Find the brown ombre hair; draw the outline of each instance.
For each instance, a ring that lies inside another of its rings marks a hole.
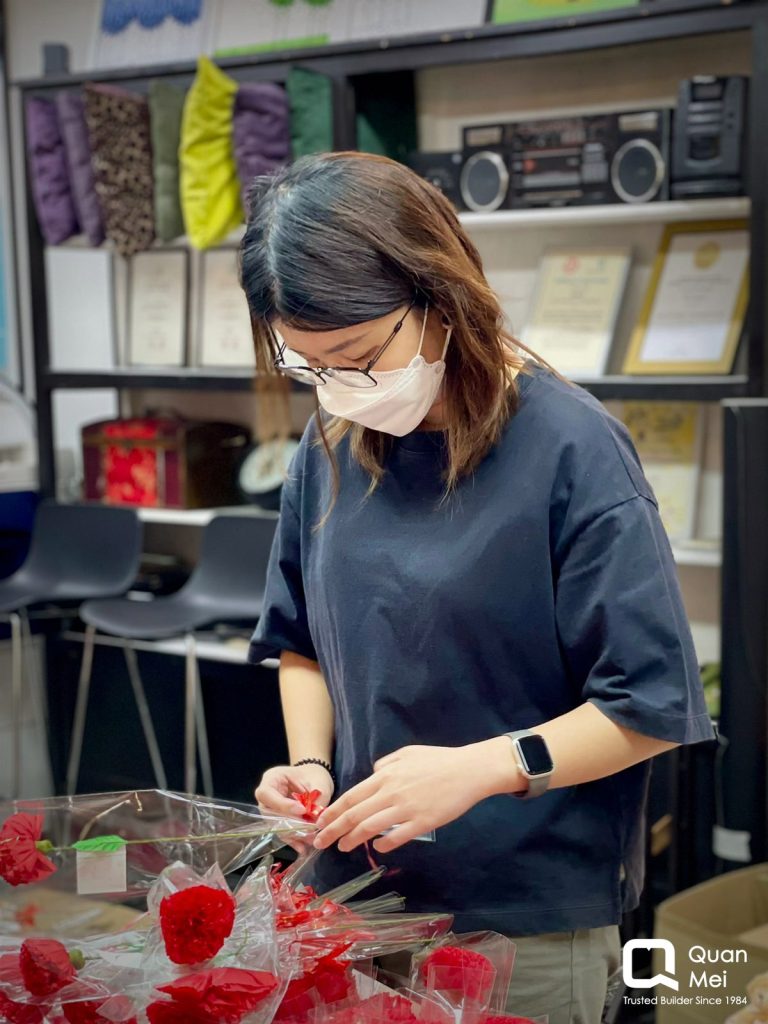
[[[522,368],[521,345],[504,328],[504,314],[484,275],[480,254],[461,226],[454,208],[441,192],[405,166],[384,157],[356,152],[334,152],[301,158],[272,176],[256,178],[251,190],[248,223],[240,254],[241,280],[251,314],[259,374],[274,374],[275,342],[267,325],[275,319],[305,331],[334,330],[383,317],[410,303],[415,293],[454,328],[447,353],[444,389],[447,444],[446,494],[481,462],[516,409],[518,396],[511,369]],[[391,439],[388,435],[339,418],[325,418],[318,407],[316,414],[319,439],[330,458],[338,490],[338,469],[333,451],[347,435],[353,456],[370,475],[372,491],[383,476]]]

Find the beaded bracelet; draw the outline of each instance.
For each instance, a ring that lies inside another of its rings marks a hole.
[[[293,767],[298,767],[304,765],[317,765],[323,767],[329,774],[335,787],[337,783],[336,776],[331,764],[324,760],[317,758],[305,758],[294,763]]]

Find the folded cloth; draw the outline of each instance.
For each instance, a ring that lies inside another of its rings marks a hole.
[[[56,96],[56,104],[67,161],[73,201],[80,226],[91,245],[100,246],[105,236],[103,218],[93,174],[91,148],[86,121],[83,96],[78,91],[62,90]]]
[[[246,197],[251,181],[255,176],[272,173],[290,158],[290,113],[287,93],[281,86],[267,82],[241,83],[236,96],[233,117],[233,134],[234,150],[244,207],[247,206]]]
[[[26,101],[25,112],[27,147],[33,198],[40,228],[47,245],[59,244],[78,232],[79,226],[72,194],[66,154],[55,103],[51,100],[32,96]]]
[[[150,135],[149,105],[146,98],[115,86],[90,84],[85,85],[85,112],[93,155],[93,167],[97,193],[104,216],[106,234],[121,255],[128,256],[151,246],[155,236],[152,157]]]
[[[184,233],[184,225],[181,207],[180,192],[179,148],[181,132],[181,120],[185,97],[185,91],[160,80],[153,80],[149,88],[149,99],[154,175],[154,195],[156,230],[159,239],[166,242],[171,241]]]
[[[201,249],[215,245],[222,240],[242,222],[243,216],[238,175],[233,151],[232,122],[237,83],[207,58],[201,57],[198,62],[197,73],[185,101],[182,119],[180,150],[181,203],[186,231],[192,245]]]

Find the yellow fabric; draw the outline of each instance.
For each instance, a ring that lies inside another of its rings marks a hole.
[[[187,95],[183,112],[179,153],[181,202],[186,232],[193,247],[203,249],[214,245],[222,240],[244,220],[240,187],[234,155],[232,132],[233,113],[237,84],[206,57],[200,57],[196,77]]]

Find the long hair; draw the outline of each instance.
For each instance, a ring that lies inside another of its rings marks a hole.
[[[522,367],[521,344],[505,330],[503,312],[483,273],[481,256],[461,226],[453,206],[436,188],[403,165],[384,157],[356,152],[332,152],[301,158],[272,176],[256,178],[250,192],[248,222],[240,253],[240,275],[251,313],[258,375],[274,374],[275,342],[268,325],[274,318],[306,332],[333,330],[383,317],[410,303],[416,292],[454,328],[447,352],[444,389],[447,444],[446,495],[483,460],[517,407],[518,393],[509,369]],[[352,455],[370,475],[372,492],[383,476],[391,439],[384,433],[335,417],[325,418],[318,407],[316,416],[319,440],[331,461],[335,495],[340,481],[334,451],[347,435]]]

